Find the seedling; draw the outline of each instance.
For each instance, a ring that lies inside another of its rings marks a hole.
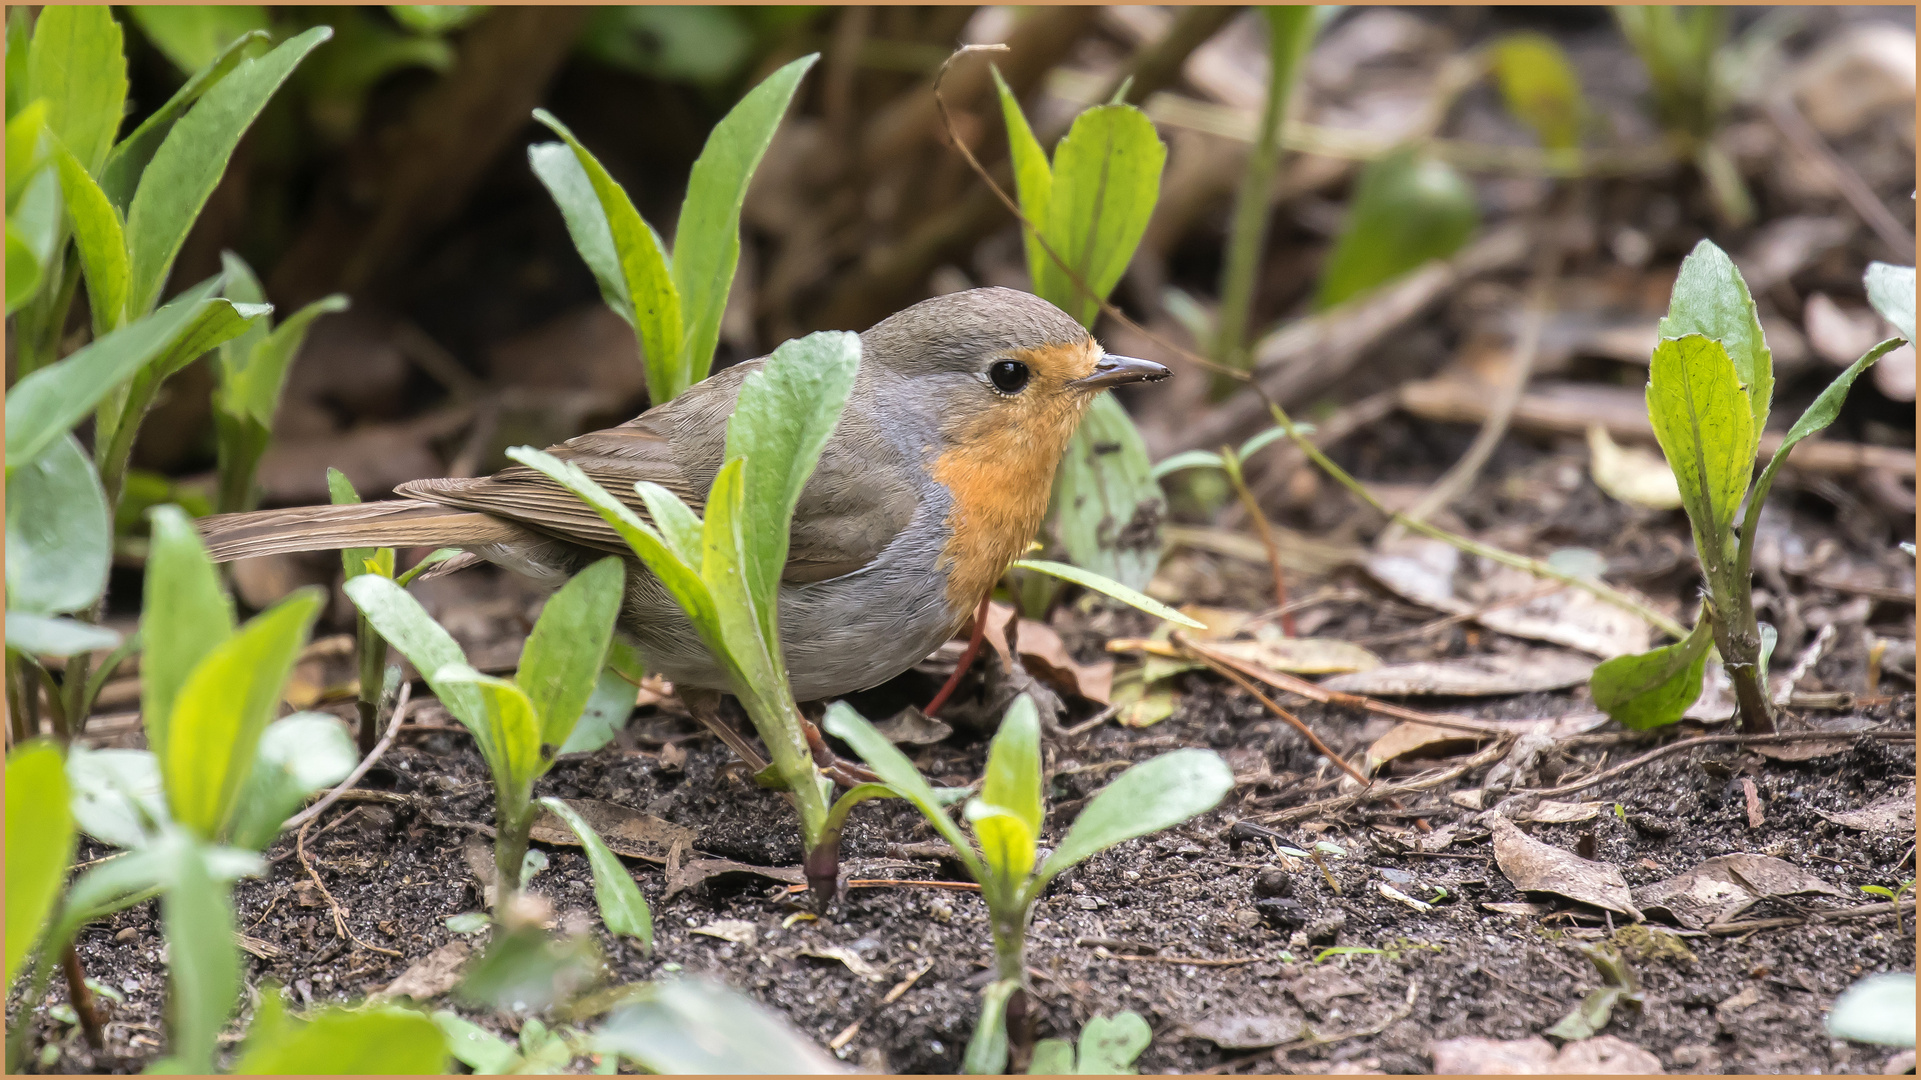
[[[720,324],[740,253],[739,221],[749,183],[802,78],[819,57],[814,53],[785,65],[753,89],[716,125],[694,165],[669,252],[665,241],[640,215],[622,187],[563,124],[543,109],[533,115],[565,141],[529,147],[530,165],[558,204],[577,249],[596,277],[607,305],[634,328],[644,363],[650,401],[661,405],[708,375],[718,341]]]
[[[1028,1070],[1028,1075],[1131,1075],[1136,1073],[1134,1063],[1151,1042],[1152,1032],[1145,1020],[1135,1012],[1125,1011],[1111,1017],[1094,1017],[1087,1022],[1079,1036],[1078,1055],[1074,1044],[1064,1039],[1043,1039],[1037,1042]]]
[[[1833,1037],[1900,1047],[1915,1047],[1916,980],[1913,972],[1892,972],[1867,976],[1845,990],[1835,1001],[1827,1022],[1828,1033]]]
[[[1173,752],[1129,768],[1090,801],[1050,855],[1039,861],[1037,849],[1043,822],[1043,783],[1037,707],[1025,694],[1009,708],[992,743],[980,796],[967,801],[964,813],[975,836],[971,842],[944,810],[959,792],[936,792],[906,757],[854,710],[839,701],[829,707],[825,727],[859,753],[882,782],[849,791],[847,798],[890,795],[911,801],[949,844],[980,888],[990,916],[997,979],[985,991],[982,1017],[966,1051],[963,1067],[969,1073],[998,1073],[1006,1067],[1009,1051],[1008,1011],[1024,1009],[1018,998],[1025,978],[1025,937],[1035,904],[1050,881],[1068,869],[1124,841],[1172,827],[1212,809],[1233,786],[1231,769],[1215,752],[1191,748]]]
[[[1880,342],[1834,379],[1791,427],[1759,476],[1751,485],[1759,438],[1769,414],[1773,387],[1771,357],[1748,290],[1733,262],[1713,243],[1703,240],[1683,263],[1651,362],[1647,402],[1656,436],[1678,483],[1706,581],[1706,593],[1694,629],[1677,643],[1607,661],[1596,668],[1589,685],[1596,705],[1629,728],[1646,729],[1675,722],[1698,697],[1709,650],[1717,647],[1735,693],[1744,732],[1771,733],[1775,714],[1766,679],[1774,633],[1758,624],[1751,595],[1752,553],[1759,515],[1777,473],[1796,444],[1833,423],[1853,382],[1867,367],[1902,343],[1902,337]],[[1913,334],[1914,270],[1875,264],[1868,273],[1870,299],[1910,341]]]

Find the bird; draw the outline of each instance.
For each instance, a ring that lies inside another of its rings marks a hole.
[[[1110,354],[1073,318],[1041,297],[1001,286],[936,295],[897,312],[860,334],[860,363],[844,410],[799,498],[778,595],[778,629],[796,701],[826,701],[880,684],[912,667],[957,633],[1038,531],[1048,510],[1053,478],[1083,415],[1099,393],[1117,385],[1166,379],[1172,372],[1152,361]],[[647,668],[685,689],[729,693],[727,676],[666,590],[591,507],[541,473],[517,464],[486,477],[416,480],[396,486],[396,499],[216,515],[198,522],[209,553],[216,560],[352,547],[449,547],[555,585],[609,552],[629,557],[620,626],[637,641]],[[699,512],[725,456],[725,429],[744,377],[764,365],[765,357],[729,366],[624,424],[577,436],[546,451],[575,465],[646,519],[635,481],[662,485]]]

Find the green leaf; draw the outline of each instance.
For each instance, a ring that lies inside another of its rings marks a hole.
[[[1912,342],[1915,337],[1915,316],[1916,282],[1915,268],[1892,265],[1876,261],[1869,264],[1864,279],[1867,295],[1873,307],[1907,339]]]
[[[698,978],[685,978],[648,984],[641,1000],[614,1013],[594,1036],[594,1048],[602,1054],[619,1054],[647,1071],[659,1074],[821,1074],[842,1072],[842,1068],[808,1038],[780,1016],[740,993]]]
[[[1049,221],[1048,209],[1053,187],[1053,171],[1048,157],[1033,134],[1017,99],[1002,77],[997,65],[991,65],[990,70],[995,82],[1009,139],[1010,154],[1021,208],[1025,217],[1044,229]],[[1034,230],[1023,226],[1022,231],[1030,280],[1038,284],[1051,261]]]
[[[1153,465],[1150,475],[1158,481],[1175,472],[1192,468],[1223,468],[1222,456],[1214,451],[1190,450],[1173,455]]]
[[[539,723],[540,741],[555,748],[564,745],[593,693],[605,661],[614,626],[624,594],[625,572],[623,560],[609,555],[581,571],[549,599],[526,642],[515,679],[530,699]]]
[[[141,664],[142,717],[151,749],[164,754],[177,695],[204,658],[233,636],[235,625],[233,606],[196,530],[178,507],[161,507],[154,510],[140,624],[145,649]]]
[[[1145,588],[1158,568],[1162,544],[1160,525],[1164,496],[1154,475],[1143,437],[1123,406],[1107,391],[1097,395],[1069,443],[1055,477],[1050,508],[1054,531],[1070,559],[1134,589]]]
[[[122,33],[106,6],[49,6],[37,18],[27,60],[27,100],[45,99],[48,104],[47,125],[91,173],[98,173],[121,123],[128,85]]]
[[[635,208],[624,190],[564,125],[543,110],[535,110],[534,117],[561,135],[572,151],[572,157],[539,148],[530,149],[530,162],[558,204],[578,250],[595,274],[608,305],[637,329],[651,400],[656,405],[672,399],[689,384],[681,376],[685,335],[683,310],[686,300],[672,275],[664,244]]]
[[[127,231],[132,261],[132,283],[129,295],[130,310],[137,313],[149,311],[158,301],[172,264],[206,201],[219,182],[237,144],[273,94],[311,50],[332,36],[332,28],[322,25],[291,38],[261,58],[244,60],[202,96],[169,132],[142,175],[127,214]]]
[[[1093,1017],[1088,1020],[1080,1035],[1078,1072],[1083,1075],[1127,1075],[1136,1073],[1134,1063],[1151,1043],[1152,1033],[1148,1024],[1138,1013],[1124,1011],[1112,1017]]]
[[[6,226],[6,314],[10,316],[35,296],[43,279],[42,265],[25,235],[9,220]]]
[[[211,63],[234,41],[251,32],[268,30],[269,24],[266,8],[256,5],[235,4],[231,5],[208,5],[130,6],[126,10],[145,36],[182,72],[191,74]]]
[[[1192,629],[1206,629],[1203,624],[1133,589],[1091,571],[1068,564],[1044,560],[1022,559],[1012,564],[1013,568],[1048,574],[1071,582],[1104,594],[1157,617]]]
[[[845,741],[879,778],[899,796],[913,804],[949,844],[977,882],[985,882],[985,869],[973,846],[943,808],[944,803],[909,759],[851,707],[838,701],[829,705],[822,726],[829,733]]]
[[[1146,114],[1130,105],[1104,105],[1081,112],[1055,150],[1046,219],[1041,224],[1048,242],[1093,294],[1085,294],[1063,267],[1048,257],[1035,278],[1035,292],[1091,328],[1099,312],[1099,304],[1120,280],[1140,241],[1156,203],[1166,151]]]
[[[1752,476],[1757,438],[1754,418],[1733,363],[1720,341],[1698,334],[1663,339],[1653,354],[1646,398],[1656,437],[1672,469],[1701,546],[1723,543]]]
[[[578,722],[558,751],[559,755],[593,752],[610,743],[626,725],[635,708],[636,696],[635,686],[620,675],[614,667],[610,666],[602,670]]]
[[[6,12],[6,116],[10,120],[27,107],[30,97],[27,88],[27,60],[30,49],[30,30],[28,13],[24,7],[10,6]]]
[[[676,227],[671,276],[683,304],[685,333],[677,382],[668,398],[708,376],[718,341],[720,325],[738,263],[740,216],[750,182],[802,78],[819,57],[817,53],[798,58],[777,70],[749,92],[715,125],[691,171]],[[655,405],[667,399],[654,395]]]
[[[523,690],[513,682],[485,675],[462,663],[442,668],[431,679],[434,687],[460,685],[468,686],[481,703],[481,725],[475,729],[476,739],[494,777],[498,793],[524,800],[532,785],[548,764],[541,752],[541,735],[533,704]]]
[[[5,620],[7,648],[29,655],[67,657],[100,650],[111,649],[120,644],[121,636],[117,631],[72,619],[40,615],[9,609]]]
[[[15,262],[30,258],[32,262],[28,279],[19,288],[9,287],[10,304],[17,308],[38,291],[38,284],[58,276],[51,272],[64,260],[63,249],[66,240],[64,203],[57,167],[42,167],[25,179],[21,195],[7,220]]]
[[[975,1029],[964,1052],[961,1072],[974,1075],[998,1075],[1005,1071],[1009,1054],[1005,1018],[1008,1001],[1020,988],[1020,980],[1009,979],[992,982],[982,991],[982,1005]]]
[[[697,514],[668,489],[650,481],[636,481],[635,487],[663,541],[676,557],[690,566],[699,565],[704,524]]]
[[[154,827],[170,823],[157,759],[151,751],[123,749],[91,750],[76,744],[69,748],[66,772],[72,791],[71,808],[80,829],[90,836],[114,847],[133,849],[150,847]]]
[[[653,931],[650,910],[633,878],[619,859],[574,809],[558,798],[548,797],[539,801],[562,819],[580,840],[589,860],[593,876],[596,900],[603,922],[611,933],[636,938],[649,954],[653,948]]]
[[[322,589],[300,589],[246,624],[197,664],[176,696],[160,764],[173,818],[205,841],[219,837],[232,817],[239,794],[253,769],[262,736],[280,703],[282,691],[314,620],[326,600]]]
[[[424,556],[406,571],[398,575],[395,579],[403,588],[411,583],[420,574],[463,553],[460,548],[439,548]]]
[[[1075,1051],[1072,1043],[1064,1039],[1050,1038],[1039,1040],[1034,1047],[1027,1075],[1072,1075],[1076,1073]]]
[[[1040,836],[1043,815],[1040,734],[1037,708],[1031,696],[1023,694],[1016,698],[1003,716],[998,730],[990,746],[980,798],[983,802],[1010,812],[1024,824],[1031,839]]]
[[[381,576],[392,577],[393,550],[370,547],[355,547],[341,549],[344,578],[348,581],[367,573],[379,573],[378,569],[370,571],[367,564],[371,562],[378,567],[384,558],[386,573]],[[331,505],[357,505],[362,501],[349,479],[337,469],[329,467],[326,473]]]
[[[1642,653],[1616,657],[1598,665],[1590,678],[1590,690],[1596,707],[1629,729],[1644,730],[1676,723],[1701,694],[1703,675],[1713,640],[1711,623],[1703,610],[1687,639]]]
[[[10,116],[6,125],[6,209],[12,215],[17,209],[27,182],[39,175],[42,168],[50,163],[49,156],[58,143],[48,130],[46,120],[48,110],[46,101],[34,101],[31,105]]]
[[[234,846],[262,851],[277,837],[284,822],[311,796],[349,776],[359,759],[354,746],[339,720],[326,713],[306,712],[290,715],[269,725],[259,739],[257,759],[238,798],[230,836]]]
[[[782,343],[760,369],[743,378],[734,412],[727,424],[725,451],[727,463],[745,459],[744,517],[740,523],[747,586],[760,616],[763,634],[770,643],[778,640],[776,599],[789,548],[790,525],[794,510],[842,413],[857,376],[860,359],[859,335],[847,332],[824,331]]]
[[[1323,310],[1370,291],[1434,259],[1444,258],[1459,250],[1478,226],[1479,214],[1472,187],[1452,167],[1409,146],[1369,163],[1363,170],[1350,199],[1347,220],[1324,267],[1315,305]]]
[[[444,1073],[449,1055],[446,1036],[434,1020],[415,1011],[392,1006],[376,1006],[353,1009],[325,1008],[258,1048],[252,1045],[231,1071],[239,1075],[408,1075]]]
[[[1610,1020],[1613,1009],[1625,993],[1620,987],[1605,986],[1590,992],[1576,1008],[1545,1032],[1546,1035],[1570,1041],[1590,1038],[1600,1032]]]
[[[10,388],[6,404],[6,455],[9,471],[37,456],[59,437],[80,422],[109,393],[159,357],[206,317],[210,307],[230,306],[226,300],[207,299],[220,285],[218,276],[195,287],[156,312],[97,339],[66,358],[33,372]]]
[[[222,405],[233,415],[245,415],[270,431],[292,361],[303,343],[313,321],[323,314],[342,312],[349,308],[350,302],[344,294],[332,294],[305,306],[268,333],[244,355],[238,349],[230,362],[223,364]],[[258,327],[266,326],[263,319]]]
[[[777,638],[768,636],[765,628],[772,618],[763,618],[749,580],[750,572],[745,548],[744,521],[746,460],[737,458],[727,462],[717,473],[708,493],[702,536],[702,560],[699,573],[713,599],[714,615],[724,653],[738,672],[751,673],[734,688],[744,695],[763,685],[785,682]]]
[[[519,1055],[513,1045],[496,1035],[449,1010],[437,1010],[431,1017],[432,1021],[445,1036],[450,1053],[476,1075],[497,1075],[509,1073],[519,1061]]]
[[[169,842],[170,857],[165,860],[169,882],[162,901],[162,921],[167,941],[170,982],[168,1056],[187,1073],[212,1073],[220,1033],[234,1010],[241,983],[241,965],[229,892],[215,880],[205,848],[177,836]]]
[[[70,150],[61,145],[54,156],[60,171],[62,190],[88,288],[89,306],[96,336],[118,328],[127,320],[126,303],[130,268],[123,223],[104,192]]]
[[[986,803],[981,799],[972,799],[965,805],[964,812],[976,835],[982,857],[990,873],[990,880],[982,882],[984,888],[1008,897],[1032,871],[1036,861],[1036,834],[1015,811]],[[1001,907],[1005,901],[989,899],[990,909]]]
[[[6,764],[5,939],[5,992],[10,993],[13,981],[48,921],[66,875],[75,845],[75,826],[69,806],[68,786],[60,751],[52,744],[36,740],[21,744],[8,755]]]
[[[380,635],[403,654],[424,678],[451,713],[473,732],[485,750],[489,736],[485,732],[487,707],[477,689],[466,681],[439,682],[439,675],[443,670],[466,667],[466,658],[459,646],[410,594],[390,579],[368,573],[345,582],[342,589]]]
[[[1827,1032],[1834,1037],[1901,1047],[1915,1046],[1916,988],[1915,974],[1908,972],[1892,972],[1868,976],[1845,990],[1835,1001],[1827,1020]]]
[[[1169,828],[1213,809],[1233,786],[1232,770],[1214,751],[1190,748],[1174,751],[1130,768],[1092,798],[1041,869],[1033,889],[1095,854],[1127,840]]]
[[[201,68],[157,110],[112,148],[99,175],[101,185],[115,205],[124,213],[133,198],[141,176],[171,129],[192,104],[229,74],[243,59],[263,53],[271,43],[267,32],[249,32],[234,40],[211,61]]]
[[[9,620],[15,612],[47,615],[89,609],[105,590],[111,561],[111,532],[104,492],[92,464],[73,435],[61,433],[46,452],[9,470],[6,486],[6,583]]]
[[[1586,111],[1579,82],[1565,53],[1552,38],[1537,32],[1518,32],[1501,37],[1490,49],[1494,72],[1509,112],[1532,129],[1548,150],[1571,150],[1577,148]]]
[[[1699,334],[1719,341],[1732,362],[1735,376],[1747,397],[1756,435],[1764,430],[1769,411],[1773,385],[1771,357],[1750,294],[1737,268],[1724,252],[1710,241],[1702,240],[1684,260],[1672,291],[1669,311],[1659,324],[1660,338],[1667,339]]]
[[[465,26],[489,10],[487,5],[447,5],[389,5],[387,10],[401,25],[418,33],[434,35],[441,35]]]

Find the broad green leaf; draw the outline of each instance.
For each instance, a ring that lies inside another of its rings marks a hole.
[[[5,939],[5,991],[10,993],[13,981],[48,921],[66,875],[75,845],[75,827],[69,805],[68,786],[60,751],[52,744],[36,740],[21,744],[8,755],[6,764]]]
[[[1604,1029],[1625,992],[1621,987],[1603,986],[1588,993],[1580,1004],[1544,1033],[1555,1038],[1572,1041],[1590,1038]]]
[[[9,221],[6,227],[6,314],[10,316],[35,296],[43,279],[42,266],[33,249],[23,234]]]
[[[846,742],[882,782],[915,806],[950,845],[977,882],[985,882],[985,869],[971,844],[943,808],[944,803],[908,758],[851,707],[838,701],[829,705],[822,727],[829,733]]]
[[[112,538],[105,495],[93,466],[73,435],[61,433],[46,452],[9,470],[6,486],[6,576],[9,620],[15,612],[47,615],[89,609],[105,590],[110,567]]]
[[[1050,1038],[1038,1040],[1034,1047],[1027,1075],[1072,1075],[1076,1073],[1075,1051],[1072,1043],[1065,1039]]]
[[[240,303],[222,299],[210,302],[196,319],[156,359],[149,367],[136,375],[136,379],[163,380],[219,346],[244,335],[267,320],[273,310],[272,305]]]
[[[1007,1006],[1011,996],[1021,988],[1019,980],[1009,979],[990,983],[982,992],[982,1004],[976,1027],[963,1054],[962,1073],[976,1075],[996,1075],[1005,1072],[1009,1053],[1005,1019]]]
[[[596,900],[603,922],[611,933],[634,938],[651,954],[653,946],[653,931],[650,910],[636,883],[619,859],[574,809],[558,798],[548,797],[540,800],[542,804],[562,819],[580,840],[589,860],[594,882]]]
[[[559,755],[593,752],[608,744],[626,725],[636,705],[636,689],[611,666],[601,672],[579,720],[558,751]]]
[[[614,626],[624,594],[625,572],[623,560],[610,556],[592,564],[569,581],[548,600],[524,646],[515,680],[526,693],[537,716],[541,742],[556,748],[564,745],[592,695],[605,661]]]
[[[45,99],[48,104],[47,125],[92,174],[98,172],[121,124],[128,85],[122,33],[106,6],[49,6],[40,11],[27,57],[27,100]]]
[[[109,151],[105,166],[99,172],[100,183],[116,207],[124,213],[130,204],[142,174],[174,125],[193,103],[230,73],[244,59],[264,53],[271,44],[269,35],[262,30],[245,34],[228,44],[220,54],[200,69],[158,109]]]
[[[736,667],[774,682],[785,682],[777,638],[765,629],[773,617],[763,618],[750,583],[743,522],[748,461],[737,457],[727,462],[717,473],[709,492],[703,524],[700,577],[713,597],[715,617],[724,651]],[[736,686],[737,692],[747,693],[755,686]]]
[[[302,589],[250,621],[205,657],[193,670],[176,696],[160,764],[173,818],[203,840],[212,840],[222,833],[233,816],[237,798],[254,767],[261,738],[280,702],[283,689],[326,595],[320,589]]]
[[[1368,292],[1428,262],[1451,255],[1465,243],[1478,225],[1479,213],[1472,187],[1452,167],[1409,146],[1370,163],[1364,168],[1350,198],[1346,222],[1323,269],[1315,306],[1323,310]]]
[[[70,150],[62,146],[56,153],[66,205],[84,273],[96,336],[118,328],[126,321],[126,302],[130,269],[123,223],[109,199]]]
[[[743,378],[734,412],[727,424],[725,451],[728,463],[745,459],[744,517],[740,523],[747,586],[759,612],[764,634],[770,642],[778,639],[775,601],[789,549],[790,524],[797,503],[842,413],[859,371],[860,345],[858,334],[825,330],[782,343],[759,369]]]
[[[692,170],[676,226],[671,274],[683,307],[685,332],[680,373],[671,397],[708,375],[718,341],[720,325],[738,263],[740,217],[749,184],[803,76],[819,58],[817,53],[798,58],[777,70],[749,92],[715,125]],[[667,399],[654,396],[655,404]]]
[[[642,999],[615,1012],[594,1035],[594,1049],[604,1054],[618,1054],[650,1072],[660,1074],[728,1074],[741,1075],[838,1073],[843,1069],[806,1036],[780,1016],[742,994],[698,978],[682,978],[648,984]]]
[[[1659,323],[1659,337],[1666,339],[1698,334],[1718,340],[1732,362],[1735,376],[1749,401],[1753,431],[1758,435],[1765,427],[1772,395],[1773,381],[1771,357],[1749,292],[1737,268],[1724,252],[1710,241],[1702,240],[1684,260],[1672,291],[1669,312]]]
[[[1701,694],[1705,666],[1713,643],[1711,623],[1703,610],[1687,639],[1642,653],[1616,657],[1598,665],[1590,678],[1590,691],[1596,707],[1629,729],[1644,730],[1676,723]]]
[[[446,1037],[435,1021],[417,1011],[391,1006],[376,1006],[351,1009],[334,1007],[321,1010],[266,1044],[251,1046],[231,1071],[239,1075],[419,1075],[445,1072],[449,1054]]]
[[[1011,891],[1018,888],[1032,871],[1036,860],[1036,835],[1016,812],[975,799],[966,804],[964,812],[979,842],[979,850],[990,874],[990,880],[982,882],[984,888],[996,891],[994,879],[998,879],[999,888]],[[990,898],[990,906],[999,906]]]
[[[351,305],[343,294],[332,294],[305,306],[268,333],[230,373],[226,373],[222,392],[226,408],[234,414],[247,416],[263,427],[271,429],[290,367],[314,320],[323,314],[343,312]],[[265,319],[255,325],[264,328]]]
[[[9,117],[6,126],[6,207],[9,214],[15,211],[27,182],[36,176],[42,167],[50,163],[48,158],[56,143],[46,128],[47,102],[35,101]]]
[[[441,35],[465,26],[489,10],[487,5],[436,5],[389,5],[387,11],[402,25],[418,33],[433,35]]]
[[[365,574],[344,583],[343,590],[380,635],[410,661],[430,685],[450,712],[481,739],[486,710],[482,697],[470,683],[461,680],[442,685],[438,680],[441,670],[466,666],[466,659],[458,644],[411,595],[390,579],[374,574]]]
[[[32,459],[81,421],[110,392],[159,357],[217,306],[230,306],[226,300],[206,299],[220,286],[218,276],[186,292],[161,309],[98,339],[62,360],[34,371],[11,388],[6,402],[6,457],[9,471]]]
[[[323,24],[289,39],[261,58],[244,60],[200,98],[169,132],[142,175],[127,214],[127,232],[132,261],[131,312],[149,311],[157,302],[175,258],[206,201],[218,183],[237,144],[273,94],[311,50],[332,36],[332,30]]]
[[[1130,768],[1091,799],[1039,872],[1034,894],[1044,882],[1099,852],[1130,839],[1166,829],[1213,809],[1233,786],[1232,771],[1218,754],[1208,750],[1192,748],[1174,751]]]
[[[134,5],[125,9],[143,33],[182,73],[195,73],[211,63],[234,41],[251,32],[267,30],[269,25],[266,9],[256,5]]]
[[[1848,988],[1835,1001],[1827,1020],[1827,1031],[1833,1037],[1900,1047],[1915,1046],[1916,996],[1916,978],[1913,972],[1891,972],[1868,976]]]
[[[123,640],[118,632],[74,619],[41,615],[10,609],[5,618],[6,646],[27,655],[70,657],[78,654],[114,648]]]
[[[684,310],[687,300],[673,275],[663,242],[639,214],[623,189],[564,125],[543,110],[535,110],[534,117],[561,135],[573,152],[574,165],[583,172],[593,201],[584,197],[581,179],[568,168],[566,159],[552,154],[531,157],[537,172],[558,203],[577,247],[593,270],[611,307],[634,325],[640,340],[651,402],[657,405],[669,400],[691,383],[682,378],[685,325]],[[614,260],[608,260],[609,244]]]
[[[1192,468],[1222,468],[1223,460],[1219,453],[1203,450],[1190,450],[1173,455],[1153,465],[1150,475],[1158,481],[1175,472]]]
[[[157,758],[151,751],[124,749],[91,750],[77,744],[69,748],[66,771],[72,792],[71,809],[82,832],[102,842],[123,849],[147,848],[157,826],[170,822]]]
[[[1533,130],[1545,148],[1552,150],[1570,150],[1578,147],[1585,110],[1580,83],[1565,53],[1553,39],[1536,31],[1509,34],[1496,41],[1490,49],[1495,75],[1509,112]]]
[[[1158,566],[1162,546],[1161,527],[1163,494],[1154,475],[1143,437],[1123,406],[1107,391],[1096,396],[1069,444],[1055,477],[1050,509],[1055,533],[1068,558],[1136,590],[1146,587]]]
[[[1696,333],[1662,340],[1653,354],[1646,396],[1650,419],[1702,544],[1721,544],[1746,493],[1756,454],[1757,433],[1747,397],[1728,354],[1719,341]]]
[[[1106,105],[1082,111],[1054,151],[1052,182],[1043,229],[1048,242],[1093,295],[1086,295],[1063,267],[1048,257],[1035,280],[1035,292],[1091,328],[1105,299],[1123,275],[1143,235],[1157,199],[1166,150],[1145,113],[1129,105]]]
[[[462,663],[440,669],[433,678],[433,685],[466,685],[481,702],[484,731],[476,730],[475,734],[499,789],[516,793],[522,800],[547,764],[541,752],[541,735],[533,705],[524,691],[512,682],[483,674]]]
[[[1896,266],[1876,261],[1869,264],[1864,280],[1867,295],[1874,308],[1906,338],[1912,342],[1915,337],[1916,276],[1914,267]]]
[[[511,1043],[449,1010],[437,1010],[430,1019],[444,1035],[449,1052],[476,1075],[497,1075],[509,1073],[519,1060],[519,1055]]]
[[[1053,184],[1053,171],[1048,156],[1035,137],[1014,94],[995,65],[990,67],[995,82],[1009,139],[1010,153],[1019,200],[1024,216],[1038,227],[1046,228]],[[1051,261],[1034,230],[1023,226],[1022,231],[1030,280],[1039,285],[1044,269]]]
[[[980,797],[982,802],[1010,812],[1025,825],[1031,843],[1041,832],[1043,811],[1039,721],[1037,708],[1031,696],[1022,693],[1008,708],[991,743]]]
[[[1148,1024],[1138,1013],[1124,1011],[1111,1017],[1096,1016],[1089,1019],[1083,1028],[1079,1041],[1079,1058],[1077,1072],[1083,1075],[1124,1075],[1136,1073],[1135,1062],[1151,1043],[1153,1035]]]
[[[439,548],[424,556],[410,568],[396,577],[396,582],[404,588],[412,582],[414,578],[430,569],[463,553],[460,548]]]
[[[367,573],[377,573],[384,557],[386,573],[381,576],[392,577],[393,550],[370,547],[356,547],[341,549],[344,579],[351,580]],[[326,473],[331,505],[356,505],[362,501],[349,479],[337,469],[330,467]],[[375,563],[376,570],[369,570],[368,563]]]
[[[177,695],[204,658],[233,636],[235,625],[233,606],[197,532],[182,511],[172,506],[157,508],[151,516],[151,539],[145,577],[141,624],[144,649],[141,665],[142,716],[150,748],[164,754]]]
[[[340,720],[326,713],[306,712],[289,715],[269,725],[259,739],[257,759],[236,803],[230,842],[243,849],[264,850],[278,835],[283,824],[310,796],[350,775],[359,758]]]
[[[210,871],[206,849],[183,838],[170,841],[169,881],[162,903],[162,920],[168,946],[169,988],[169,1057],[188,1073],[212,1074],[220,1034],[234,1010],[241,984],[241,966],[230,895]]]
[[[699,516],[676,495],[667,489],[650,481],[636,481],[635,488],[663,541],[676,557],[690,566],[696,565],[700,562],[701,540],[704,525]]]
[[[1048,574],[1083,586],[1128,604],[1142,611],[1178,625],[1195,629],[1205,629],[1205,625],[1133,589],[1098,574],[1073,565],[1044,560],[1023,559],[1015,561],[1013,568]]]
[[[20,6],[9,6],[6,12],[6,116],[10,120],[25,108],[30,100],[27,85],[28,80],[27,61],[30,50],[30,28],[27,10]]]
[[[9,225],[42,270],[53,268],[66,240],[64,198],[59,178],[59,169],[50,162],[24,176],[21,193],[8,218]]]

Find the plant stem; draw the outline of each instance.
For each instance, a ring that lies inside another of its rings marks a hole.
[[[363,758],[371,754],[379,738],[378,722],[379,706],[384,694],[388,644],[375,630],[363,613],[356,616],[357,647],[359,663],[359,689],[356,705],[358,717],[358,747]]]
[[[495,912],[507,911],[511,899],[522,889],[522,868],[528,848],[532,816],[525,793],[506,793],[497,789],[496,839],[495,848],[496,882]]]
[[[63,968],[68,986],[69,1002],[75,1013],[89,1046],[96,1051],[103,1049],[105,1045],[93,994],[86,984],[86,975],[75,946],[70,942],[63,951]]]
[[[62,248],[68,250],[56,287],[42,292],[15,315],[16,363],[16,381],[57,360],[61,336],[81,275],[77,257],[63,239]]]
[[[38,734],[37,699],[37,672],[31,662],[21,654],[8,649],[6,656],[6,684],[10,735],[13,747],[17,747]]]
[[[823,911],[837,891],[840,841],[849,813],[854,806],[869,799],[894,796],[893,790],[881,784],[866,783],[850,789],[836,800],[827,812],[820,833],[806,853],[804,861],[804,870],[817,911]]]

